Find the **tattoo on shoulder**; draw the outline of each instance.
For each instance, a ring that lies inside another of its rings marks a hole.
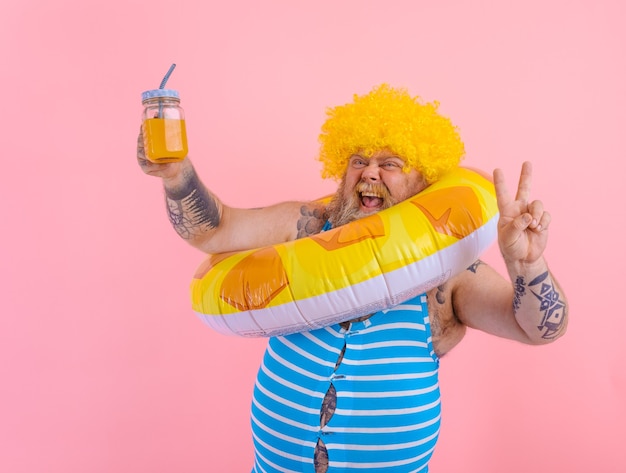
[[[472,273],[476,273],[479,266],[485,264],[485,263],[480,260],[477,260],[471,265],[466,269],[472,272]]]
[[[300,209],[300,217],[297,223],[297,238],[307,237],[320,232],[324,224],[325,216],[325,210],[321,207],[306,205],[302,205]]]
[[[184,185],[175,190],[165,189],[168,216],[171,223],[178,234],[185,239],[191,239],[196,234],[207,228],[214,228],[218,226],[220,221],[220,214],[218,204],[200,181],[194,170],[191,170],[186,176]]]

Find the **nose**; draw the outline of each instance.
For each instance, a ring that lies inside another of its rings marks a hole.
[[[363,170],[361,175],[361,179],[365,182],[377,182],[380,178],[380,170],[378,164],[374,162],[369,162],[367,166]]]

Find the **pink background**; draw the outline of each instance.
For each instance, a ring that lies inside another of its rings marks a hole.
[[[432,472],[626,472],[626,357],[623,297],[625,260],[623,192],[626,151],[626,9],[622,0],[430,1],[254,1],[136,0],[99,2],[26,0],[6,3],[0,16],[2,183],[0,362],[0,470],[13,473],[198,472],[249,472],[252,458],[248,413],[253,382],[265,341],[221,336],[204,327],[191,311],[187,285],[202,255],[179,240],[166,220],[160,182],[143,175],[134,160],[141,91],[156,87],[172,62],[179,64],[168,85],[180,91],[187,115],[191,155],[204,181],[230,205],[258,206],[285,199],[318,197],[335,188],[332,182],[322,182],[314,156],[325,107],[345,102],[384,81],[436,101],[461,129],[468,150],[465,164],[488,170],[501,165],[513,188],[523,159],[535,163],[534,193],[554,215],[547,258],[569,295],[571,323],[567,336],[555,345],[533,348],[472,332],[441,364],[444,416],[440,443],[432,461]],[[484,258],[502,270],[495,247]]]

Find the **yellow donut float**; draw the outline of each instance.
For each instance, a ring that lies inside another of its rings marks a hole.
[[[251,337],[267,337],[311,330],[387,309],[438,286],[471,265],[495,241],[498,212],[493,184],[478,172],[465,168],[458,168],[416,195],[390,208],[328,231],[305,238],[247,251],[209,255],[199,267],[191,284],[192,308],[200,318],[213,329],[223,334]]]

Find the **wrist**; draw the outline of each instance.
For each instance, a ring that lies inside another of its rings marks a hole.
[[[200,189],[206,190],[200,181],[191,162],[186,158],[183,162],[172,163],[177,165],[176,169],[171,173],[166,176],[162,176],[165,193],[168,199],[179,201],[184,199]]]
[[[184,187],[185,183],[194,172],[193,168],[187,158],[181,162],[169,163],[166,172],[163,172],[161,176],[164,188],[169,191],[175,191],[179,188]]]
[[[532,262],[524,261],[505,261],[508,273],[514,282],[520,276],[526,279],[532,279],[549,270],[545,259],[542,257]]]

